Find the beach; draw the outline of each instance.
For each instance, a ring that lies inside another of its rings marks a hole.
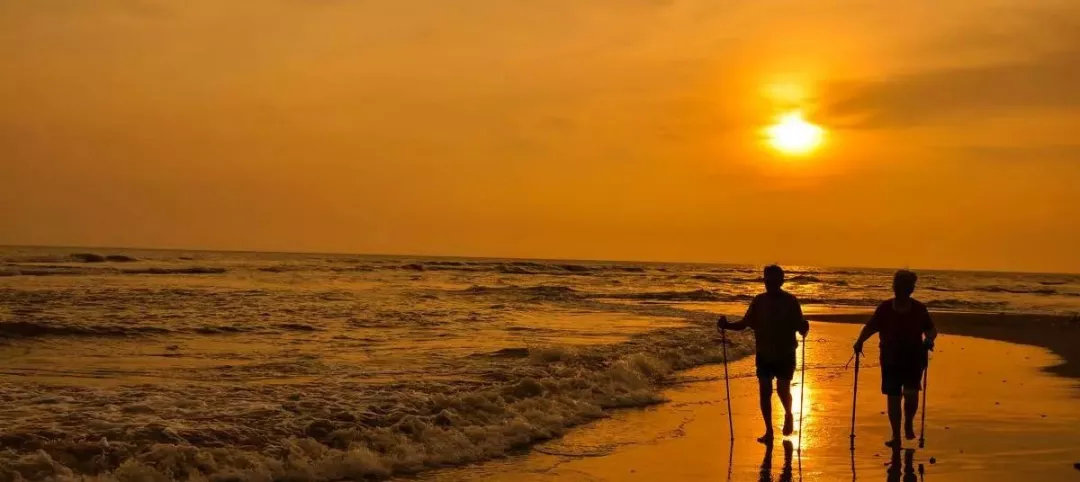
[[[956,334],[1042,347],[1050,350],[1060,358],[1060,362],[1043,368],[1047,371],[1075,379],[1080,378],[1080,316],[1062,316],[1030,314],[986,313],[962,312],[938,312],[933,314],[935,325],[940,332],[947,334]],[[865,322],[870,313],[823,313],[812,317],[817,320],[824,321],[861,324]]]
[[[753,439],[762,432],[752,360],[744,359],[730,364],[735,440],[730,441],[722,368],[712,365],[682,373],[676,386],[664,392],[668,403],[642,410],[624,411],[540,446],[528,455],[434,474],[424,480],[450,481],[467,480],[897,480],[942,481],[991,480],[1011,481],[1074,480],[1077,474],[1072,464],[1080,459],[1080,415],[1075,410],[1078,393],[1074,381],[1046,373],[1043,369],[1061,363],[1061,358],[1043,348],[959,335],[942,334],[930,365],[925,448],[918,448],[917,441],[905,441],[904,450],[894,452],[883,445],[889,431],[876,360],[876,350],[868,342],[859,382],[854,452],[848,450],[854,367],[845,368],[858,327],[813,321],[806,352],[807,369],[805,386],[795,381],[793,392],[796,420],[800,396],[805,396],[800,449],[800,433],[775,441],[770,450]],[[774,398],[774,417],[783,412]]]
[[[0,394],[0,480],[96,477],[106,480],[224,479],[237,480],[331,480],[420,476],[451,467],[511,463],[552,450],[545,445],[591,436],[597,446],[620,445],[618,433],[634,434],[669,424],[647,420],[597,432],[592,427],[680,407],[682,393],[703,409],[715,403],[716,374],[724,355],[714,323],[720,313],[737,319],[761,287],[759,266],[736,265],[191,251],[16,247],[0,249]],[[926,271],[916,295],[934,309],[946,338],[970,328],[1055,350],[1069,362],[1030,353],[1034,379],[1068,373],[1080,281],[1077,275]],[[810,318],[860,322],[878,301],[889,296],[890,269],[791,267],[786,288],[800,297]],[[811,364],[840,365],[850,350],[850,335],[817,342],[817,327],[807,351]],[[753,344],[749,333],[732,334],[727,352],[739,384],[744,384]],[[833,401],[815,414],[840,417],[819,447],[831,447],[842,430],[846,402]],[[846,371],[809,370],[831,379],[820,391],[847,390]],[[749,405],[739,413],[738,426],[755,428],[756,409]],[[967,379],[973,368],[954,361],[945,365]],[[864,394],[873,394],[874,370],[867,367]],[[738,454],[756,454],[738,464],[761,463],[753,445]],[[709,413],[694,419],[726,421],[726,412]],[[852,324],[821,324],[821,329],[858,329]],[[1009,375],[1008,387],[1029,375]],[[834,461],[814,469],[834,473]],[[736,441],[753,440],[755,429]],[[529,473],[522,465],[507,474]]]

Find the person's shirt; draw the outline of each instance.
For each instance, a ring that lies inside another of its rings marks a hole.
[[[911,299],[909,308],[904,311],[897,310],[894,304],[894,300],[890,299],[880,304],[872,317],[867,323],[868,327],[879,335],[880,359],[882,363],[891,365],[917,362],[924,363],[926,352],[923,345],[923,334],[934,328],[932,320],[926,306],[917,300]]]
[[[754,330],[757,358],[767,360],[786,360],[793,357],[797,345],[796,332],[808,332],[809,326],[803,315],[800,304],[795,296],[785,291],[781,290],[773,293],[768,292],[757,295],[751,302],[743,319],[747,326]]]

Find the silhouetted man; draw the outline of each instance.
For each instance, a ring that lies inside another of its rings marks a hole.
[[[880,340],[880,363],[883,394],[887,395],[888,412],[893,436],[885,445],[895,448],[900,447],[901,397],[903,402],[905,436],[909,441],[915,438],[913,423],[917,411],[921,377],[927,363],[928,351],[932,350],[937,333],[926,306],[912,297],[918,276],[909,270],[896,271],[893,283],[894,298],[880,304],[871,318],[866,324],[854,345],[854,351],[861,354],[864,342],[877,332]]]
[[[718,328],[739,331],[749,327],[754,331],[756,351],[756,372],[759,383],[759,401],[766,429],[765,434],[758,438],[759,442],[769,444],[773,439],[771,395],[773,390],[771,381],[776,378],[776,389],[785,411],[783,434],[790,435],[793,431],[792,398],[790,390],[790,383],[795,370],[797,341],[796,332],[806,335],[809,329],[808,323],[804,317],[799,303],[795,296],[783,290],[784,272],[779,266],[771,265],[764,268],[764,280],[766,292],[758,295],[754,298],[742,320],[730,324],[723,315],[718,322]]]

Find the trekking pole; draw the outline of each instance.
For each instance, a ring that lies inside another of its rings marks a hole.
[[[801,465],[801,437],[803,429],[804,396],[805,390],[806,341],[804,333],[803,333],[802,340],[802,362],[800,384],[800,402],[799,409],[800,407],[799,422],[799,433],[798,442],[800,458],[800,467]]]
[[[925,444],[925,426],[927,407],[926,405],[927,395],[928,367],[929,363],[929,353],[927,353],[927,362],[924,368],[923,381],[922,408],[920,433],[919,444],[919,449],[924,448]]]
[[[730,386],[728,370],[727,342],[726,337],[726,328],[722,324],[720,330],[721,332],[722,350],[724,369],[725,384],[727,403],[727,408],[729,423],[730,440],[734,442],[734,430],[730,396]],[[721,322],[726,323],[726,317],[722,317]]]
[[[730,443],[729,454],[728,469],[726,481],[729,482],[732,480],[733,470],[733,463],[734,449],[735,447],[733,438]]]
[[[853,398],[851,422],[850,443],[850,449],[854,451],[855,445],[855,429],[856,407],[858,383],[858,379],[860,362],[860,352],[855,352],[855,364],[854,381]]]

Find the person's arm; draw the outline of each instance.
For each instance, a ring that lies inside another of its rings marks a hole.
[[[808,321],[805,317],[801,309],[801,305],[796,298],[795,301],[795,305],[797,317],[797,326],[796,330],[801,334],[804,339],[807,335],[809,331],[809,325]]]
[[[747,328],[752,328],[753,324],[755,309],[755,302],[752,301],[742,319],[737,322],[728,322],[726,316],[722,316],[718,321],[717,326],[718,330],[723,329],[735,331],[741,331]]]
[[[741,331],[745,329],[751,327],[748,321],[744,319],[736,322],[732,322],[726,321],[726,318],[722,318],[722,323],[718,326],[721,328],[732,331]]]
[[[879,306],[872,317],[863,327],[853,347],[855,352],[860,353],[862,352],[865,341],[878,332],[881,307]]]
[[[924,335],[924,345],[927,350],[933,351],[936,338],[938,333],[930,315],[927,309],[924,315],[922,324],[922,328]]]

